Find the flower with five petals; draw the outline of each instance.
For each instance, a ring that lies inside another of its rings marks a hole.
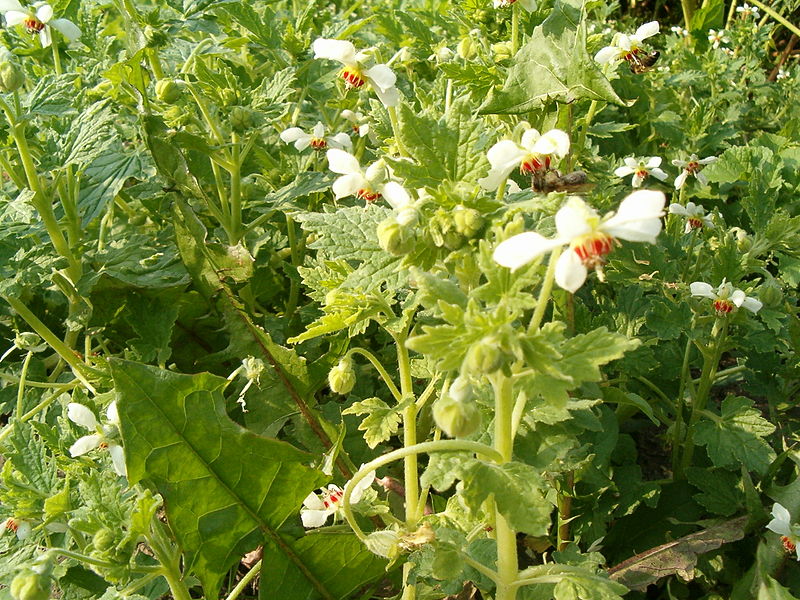
[[[486,177],[478,180],[482,188],[488,191],[495,191],[515,168],[519,166],[521,174],[526,176],[549,170],[554,163],[554,159],[558,160],[569,153],[570,142],[568,134],[556,128],[541,135],[536,129],[528,129],[523,134],[519,144],[511,140],[503,140],[494,144],[487,154],[491,167]]]
[[[658,33],[660,29],[658,21],[653,21],[644,24],[638,28],[634,34],[630,35],[619,33],[615,33],[611,45],[603,48],[597,52],[594,58],[596,62],[603,64],[615,64],[624,60],[632,64],[637,63],[639,55],[644,54],[646,51],[642,46],[644,40]]]
[[[630,241],[654,243],[662,227],[661,219],[666,199],[662,191],[640,190],[631,194],[622,201],[617,211],[602,217],[579,197],[570,197],[562,208],[555,215],[557,236],[551,240],[533,232],[527,232],[513,236],[499,244],[493,255],[494,260],[501,265],[515,270],[558,247],[569,246],[568,250],[559,257],[555,267],[555,281],[562,288],[573,293],[583,285],[590,269],[600,270],[619,239]]]
[[[719,317],[727,315],[739,308],[744,308],[753,313],[757,313],[762,308],[763,304],[755,298],[749,297],[741,290],[733,287],[731,283],[723,279],[722,283],[715,289],[710,284],[703,282],[694,282],[690,284],[690,291],[693,296],[698,296],[707,298],[712,300],[714,309]]]
[[[634,188],[640,187],[645,179],[649,176],[651,176],[662,181],[666,179],[668,175],[659,167],[662,161],[661,157],[651,157],[639,159],[632,157],[628,157],[624,159],[624,165],[615,169],[614,174],[619,177],[624,177],[633,173],[631,184]]]
[[[726,34],[724,29],[718,31],[713,29],[709,29],[708,39],[714,49],[719,48],[721,44],[725,44],[730,43],[730,38]]]
[[[313,43],[314,57],[338,61],[344,65],[340,75],[348,87],[360,88],[369,83],[382,103],[388,107],[397,106],[400,98],[399,92],[395,86],[397,76],[386,64],[377,64],[370,67],[365,66],[370,62],[370,55],[362,51],[358,52],[350,41],[321,38],[317,38]]]
[[[690,201],[685,207],[677,203],[670,204],[668,213],[672,214],[676,214],[686,218],[685,233],[705,227],[713,227],[713,223],[710,216],[705,214],[705,208],[701,205],[697,205]]]
[[[784,548],[787,552],[796,552],[798,561],[800,561],[800,528],[792,523],[789,511],[779,503],[774,503],[771,514],[774,518],[767,524],[766,528],[781,536],[781,541]]]
[[[28,32],[32,34],[38,33],[43,48],[52,45],[52,35],[51,28],[57,29],[68,41],[77,40],[81,35],[81,30],[73,23],[67,19],[53,19],[54,13],[52,7],[44,2],[37,2],[31,7],[23,7],[18,0],[0,0],[0,11],[4,15],[7,27],[23,24]]]
[[[704,166],[716,161],[717,157],[712,156],[701,159],[695,154],[691,154],[688,161],[673,160],[672,164],[682,169],[681,174],[674,180],[675,189],[681,189],[689,176],[693,174],[702,185],[707,185],[708,179],[700,172]]]
[[[299,127],[292,127],[281,132],[280,136],[281,140],[287,143],[294,143],[295,148],[299,151],[303,151],[310,146],[316,150],[322,150],[328,147],[350,150],[352,149],[352,143],[348,134],[344,133],[340,133],[333,136],[325,136],[325,132],[324,125],[318,121],[309,134]]]
[[[300,512],[303,526],[307,528],[322,527],[330,515],[335,515],[341,511],[344,489],[334,484],[330,484],[318,494],[313,492],[308,495],[303,502],[304,508]],[[359,502],[363,496],[364,491],[371,486],[375,478],[375,473],[373,470],[357,483],[350,496],[351,505]]]
[[[123,448],[117,441],[118,437],[119,418],[115,401],[108,406],[106,414],[107,424],[100,426],[93,412],[87,407],[78,403],[69,403],[67,407],[67,416],[73,422],[95,433],[81,437],[70,447],[69,452],[72,457],[81,456],[97,448],[107,449],[110,455],[115,472],[121,476],[127,476]]]
[[[349,153],[343,150],[333,148],[326,151],[330,170],[341,175],[331,186],[336,200],[353,195],[368,202],[374,202],[384,195],[389,176],[388,168],[382,159],[370,164],[366,169],[362,169],[357,159]]]

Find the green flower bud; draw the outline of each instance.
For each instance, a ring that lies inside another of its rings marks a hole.
[[[509,41],[492,44],[491,48],[494,55],[495,62],[500,62],[507,59],[510,59],[512,55],[512,47]]]
[[[170,106],[164,111],[163,116],[167,124],[171,127],[177,127],[185,125],[191,120],[191,112],[177,105]]]
[[[255,120],[253,111],[245,107],[239,106],[233,106],[230,113],[231,126],[233,130],[239,133],[243,133],[247,132],[255,127]]]
[[[773,279],[771,279],[762,285],[759,291],[759,298],[765,306],[772,307],[776,307],[780,305],[783,300],[783,292],[778,282]]]
[[[478,374],[489,374],[494,372],[501,368],[506,360],[506,356],[500,346],[500,341],[494,336],[487,336],[471,346],[467,352],[465,360],[467,368],[471,372]]]
[[[459,205],[455,207],[454,216],[455,227],[457,232],[469,238],[474,237],[480,230],[483,226],[484,220],[479,211]]]
[[[24,73],[14,58],[14,55],[5,49],[0,55],[0,91],[11,93],[17,90],[21,87],[25,80]]]
[[[459,232],[454,229],[446,232],[443,237],[444,245],[447,249],[452,250],[456,250],[463,246],[465,239]]]
[[[470,387],[468,383],[457,383],[464,378],[458,377],[451,387],[451,392],[437,400],[433,406],[433,417],[438,427],[449,437],[464,437],[470,435],[480,426],[481,420],[480,410],[471,397],[471,391],[467,396],[463,392],[463,385]],[[454,386],[459,389],[453,390]]]
[[[95,549],[102,552],[110,549],[115,543],[115,537],[113,532],[108,527],[103,527],[96,532],[93,537],[92,543]]]
[[[183,90],[183,86],[177,81],[173,79],[161,79],[156,82],[155,89],[156,95],[159,100],[166,103],[171,104],[177,101],[181,97]]]
[[[170,41],[169,35],[165,32],[150,25],[147,25],[144,30],[144,34],[146,39],[146,44],[148,48],[158,48],[165,47]]]
[[[735,235],[737,248],[740,252],[745,253],[749,251],[752,247],[752,240],[748,233],[741,228],[735,227],[730,230]]]
[[[396,256],[404,255],[413,249],[414,245],[413,236],[395,220],[393,216],[379,223],[377,230],[377,235],[380,247],[385,251]]]
[[[364,540],[364,543],[371,552],[377,555],[388,559],[393,560],[398,556],[400,550],[399,545],[399,536],[397,532],[392,530],[384,530],[370,533]]]
[[[222,105],[227,106],[232,106],[237,103],[238,99],[236,92],[232,89],[226,88],[219,91]]]
[[[477,48],[476,43],[470,35],[466,37],[462,38],[457,47],[457,54],[463,59],[468,61],[474,58],[477,54]]]
[[[12,597],[16,600],[48,600],[50,597],[50,577],[37,573],[31,569],[25,569],[17,574],[11,583],[10,590]]]
[[[329,386],[333,392],[344,395],[348,394],[353,388],[356,382],[356,376],[352,361],[349,357],[341,360],[336,366],[331,369],[328,375]]]

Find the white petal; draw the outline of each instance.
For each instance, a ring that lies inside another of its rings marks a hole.
[[[493,254],[493,258],[497,263],[514,271],[564,243],[560,240],[554,240],[548,239],[535,232],[526,232],[511,237],[498,245]]]
[[[303,136],[308,136],[301,128],[297,127],[292,127],[281,132],[279,138],[286,143],[291,143]]]
[[[668,212],[671,214],[677,214],[683,216],[688,216],[688,212],[686,208],[681,205],[677,203],[672,203],[669,207]]]
[[[363,496],[364,491],[370,487],[373,483],[375,478],[375,471],[371,471],[361,480],[355,485],[351,494],[350,499],[351,504],[355,504],[359,502]]]
[[[742,303],[742,307],[748,310],[753,313],[756,313],[762,308],[763,304],[762,302],[754,298],[750,297],[746,297]]]
[[[329,517],[335,511],[325,510],[301,510],[301,519],[304,527],[309,528],[315,528],[323,526]]]
[[[640,187],[643,181],[644,181],[644,177],[637,171],[634,175],[631,182],[632,187],[636,188]]]
[[[530,12],[534,12],[537,8],[537,4],[536,0],[520,0],[519,5],[523,7],[526,11]]]
[[[675,178],[674,185],[675,189],[681,189],[683,185],[684,185],[689,174],[689,171],[684,170]]]
[[[678,167],[683,168],[684,168],[689,164],[687,163],[689,162],[676,159],[671,161],[671,164]]]
[[[349,152],[352,148],[352,142],[350,136],[343,132],[327,138],[328,144],[333,148],[337,148],[345,150]]]
[[[533,147],[536,142],[540,139],[541,135],[539,131],[535,129],[528,129],[522,134],[520,145],[527,150],[533,151]]]
[[[487,191],[493,191],[497,190],[503,180],[507,178],[510,172],[510,170],[491,169],[486,177],[478,179],[477,181],[481,188]]]
[[[640,26],[635,33],[635,37],[641,40],[645,39],[654,35],[658,33],[660,29],[660,24],[656,21],[651,21]]]
[[[69,403],[67,407],[67,415],[70,420],[77,424],[90,430],[94,430],[98,424],[97,420],[93,412],[87,407],[78,403]]]
[[[701,172],[697,172],[696,171],[695,176],[699,183],[700,183],[704,186],[708,184],[708,178]]]
[[[664,215],[663,209],[666,202],[666,197],[662,192],[649,190],[640,190],[629,195],[622,201],[616,214],[602,224],[601,229],[615,237],[629,241],[655,243],[655,239],[661,230],[662,225],[660,217]]]
[[[645,166],[649,169],[656,168],[654,167],[659,167],[662,162],[662,158],[660,157],[655,156],[649,158]]]
[[[487,153],[487,157],[493,169],[506,173],[506,176],[519,164],[528,153],[526,149],[520,147],[514,142],[510,140],[503,140],[493,145]]]
[[[16,537],[21,541],[27,539],[32,533],[32,526],[29,522],[25,521],[21,521],[18,525],[16,533]]]
[[[47,3],[40,5],[36,11],[36,18],[43,23],[48,23],[52,18],[54,14],[51,6]]]
[[[400,100],[400,91],[395,87],[390,87],[386,89],[382,89],[373,85],[373,89],[383,105],[387,107],[394,107],[398,105]]]
[[[98,434],[92,434],[80,438],[70,447],[69,452],[72,457],[78,457],[96,448],[98,448],[103,438]]]
[[[792,537],[793,536],[789,520],[786,521],[781,519],[775,518],[767,524],[766,528],[782,536]]]
[[[619,177],[625,177],[635,172],[635,169],[628,166],[622,166],[615,169],[614,174]]]
[[[335,198],[339,199],[356,194],[359,189],[363,189],[369,187],[369,184],[363,176],[359,174],[349,174],[341,176],[333,183],[332,188]]]
[[[52,20],[49,24],[63,35],[68,41],[74,41],[80,38],[82,34],[81,30],[72,22],[66,19],[59,18]]]
[[[395,182],[389,182],[383,186],[383,196],[392,207],[394,209],[398,211],[411,203],[411,199],[407,191],[399,184]]]
[[[356,50],[354,46],[351,42],[344,40],[337,40],[331,39],[319,38],[313,42],[312,47],[314,54],[314,58],[319,58],[335,60],[346,65],[356,65]]]
[[[355,174],[362,176],[361,168],[357,159],[349,153],[339,149],[329,149],[326,154],[328,161],[330,170],[336,173],[348,175]]]
[[[303,504],[306,508],[314,510],[323,510],[325,507],[324,503],[316,493],[312,492],[304,499]]]
[[[554,129],[541,136],[534,145],[533,152],[544,154],[554,154],[559,157],[564,157],[569,153],[570,141],[568,134],[563,131]]]
[[[294,146],[298,151],[302,151],[309,147],[311,143],[312,136],[304,134],[304,135],[300,137],[294,142]]]
[[[385,91],[395,86],[396,80],[396,75],[386,64],[378,64],[364,71],[364,74],[373,86],[383,91]]]
[[[712,157],[707,157],[703,159],[697,161],[699,164],[704,165],[710,164],[718,160],[718,157],[714,156],[710,156]]]
[[[623,161],[624,165],[625,165],[633,170],[639,169],[640,161],[633,157],[626,157]]]
[[[318,121],[316,125],[313,127],[312,132],[312,136],[316,138],[321,138],[324,136],[325,128],[324,130],[324,125],[320,122]]]
[[[747,295],[741,290],[735,289],[731,295],[729,299],[737,308],[741,307]]]
[[[662,181],[665,180],[668,176],[664,171],[659,168],[655,167],[657,168],[652,168],[648,174]]]
[[[597,213],[581,199],[577,197],[570,197],[565,204],[557,212],[555,216],[556,229],[558,233],[558,238],[563,241],[570,241],[593,230],[589,221],[597,218]]]
[[[690,289],[691,295],[705,297],[713,300],[717,300],[717,296],[714,288],[710,284],[703,282],[694,282],[690,284]]]
[[[123,447],[117,444],[110,444],[108,448],[114,470],[119,476],[127,477],[127,473]]]
[[[40,42],[43,48],[48,47],[52,44],[52,38],[51,31],[49,26],[45,26],[39,33]]]
[[[560,287],[574,294],[585,282],[588,273],[587,269],[577,254],[570,248],[560,256],[556,264],[555,273],[555,281]]]
[[[112,401],[107,408],[106,413],[106,417],[108,422],[118,425],[120,423],[116,401]]]
[[[607,46],[598,51],[593,59],[597,62],[603,64],[607,63],[618,58],[620,54],[620,49],[614,46]]]
[[[0,12],[5,13],[12,11],[21,12],[25,13],[25,10],[20,3],[16,0],[0,0]]]

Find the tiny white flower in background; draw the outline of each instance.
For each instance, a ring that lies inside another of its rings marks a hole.
[[[27,539],[32,534],[32,526],[30,522],[26,520],[10,517],[2,524],[2,529],[0,529],[0,537],[2,537],[4,533],[8,531],[16,534],[17,539],[21,541]]]
[[[553,159],[559,160],[568,154],[570,145],[569,135],[559,129],[553,129],[541,135],[536,129],[528,129],[523,134],[519,144],[511,140],[503,140],[494,144],[487,154],[491,167],[486,177],[477,181],[487,191],[495,191],[518,165],[522,175],[531,175],[537,171],[545,171],[555,164]]]
[[[72,457],[81,456],[97,448],[107,449],[110,455],[115,472],[119,475],[127,476],[122,445],[114,441],[118,433],[119,419],[115,400],[108,406],[106,414],[107,425],[101,426],[98,422],[93,412],[87,407],[78,403],[69,403],[67,407],[67,417],[73,422],[95,433],[81,437],[70,447],[69,452]]]
[[[680,26],[672,26],[670,29],[672,32],[682,37],[688,37],[689,33],[687,29]]]
[[[783,546],[787,552],[796,552],[798,561],[800,561],[800,533],[797,526],[792,524],[789,511],[779,503],[774,503],[771,513],[774,518],[767,524],[766,528],[781,536],[781,541]]]
[[[621,33],[616,33],[612,39],[611,45],[603,48],[597,52],[594,58],[596,62],[603,64],[614,64],[624,60],[630,62],[635,61],[637,55],[645,52],[642,46],[644,40],[658,33],[660,29],[659,23],[655,21],[642,24],[633,35],[629,35]]]
[[[691,295],[703,297],[713,300],[713,306],[718,316],[724,316],[739,308],[744,308],[753,313],[757,313],[763,305],[760,301],[754,298],[746,296],[745,292],[735,287],[724,279],[716,289],[709,284],[704,282],[694,282],[690,284]]]
[[[736,11],[744,19],[748,18],[752,16],[757,20],[760,16],[758,7],[752,6],[745,2],[742,6],[737,6]]]
[[[344,133],[340,133],[332,136],[325,136],[325,131],[324,126],[321,122],[317,122],[310,134],[298,127],[294,127],[284,130],[280,135],[281,140],[287,143],[294,143],[295,148],[299,151],[303,151],[310,146],[316,150],[321,150],[325,149],[329,146],[333,148],[352,150],[352,143],[348,134]]]
[[[788,78],[790,74],[787,70],[782,67],[779,67],[778,73],[776,75],[776,80],[782,80]]]
[[[663,170],[659,168],[662,161],[661,157],[651,157],[639,159],[632,157],[624,158],[624,165],[615,169],[614,174],[619,177],[626,177],[627,175],[634,174],[631,183],[633,187],[640,187],[645,179],[649,176],[651,176],[662,181],[666,179],[667,175]]]
[[[419,214],[414,202],[406,190],[399,184],[391,181],[383,185],[382,195],[394,210],[397,223],[403,226],[412,225],[417,222]]]
[[[558,247],[568,245],[569,249],[560,256],[555,268],[555,281],[562,288],[573,293],[583,285],[590,269],[600,270],[605,262],[605,258],[613,249],[618,239],[637,242],[654,243],[662,227],[661,218],[664,214],[665,195],[660,191],[639,190],[626,197],[621,203],[617,211],[602,217],[579,197],[570,197],[562,208],[555,215],[557,236],[550,240],[533,231],[516,235],[500,243],[494,251],[493,258],[498,264],[515,270]]]
[[[369,132],[369,125],[367,122],[367,117],[362,113],[353,111],[346,109],[341,112],[341,117],[352,123],[353,132],[358,133],[359,137],[365,137]]]
[[[338,61],[344,65],[340,75],[344,80],[348,87],[359,88],[363,87],[365,83],[369,83],[382,103],[388,107],[397,106],[400,98],[399,92],[395,86],[397,76],[386,64],[377,64],[367,68],[367,64],[371,58],[366,52],[357,52],[351,41],[319,38],[313,42],[314,57]]]
[[[434,53],[428,56],[427,60],[431,61],[435,61],[438,63],[449,62],[455,57],[455,53],[446,46],[441,46],[435,49]]]
[[[730,42],[730,39],[728,38],[724,29],[718,31],[713,29],[709,29],[708,38],[709,42],[711,42],[713,48],[719,48],[720,45],[724,43],[726,44]]]
[[[304,509],[300,511],[303,526],[307,528],[323,527],[329,516],[337,514],[341,509],[341,502],[343,498],[343,489],[334,484],[329,484],[327,488],[323,488],[321,494],[310,493],[303,502]],[[373,470],[363,478],[354,488],[350,496],[350,504],[357,504],[362,497],[364,492],[371,486],[375,478],[375,473]]]
[[[705,208],[701,205],[697,205],[690,201],[685,207],[679,204],[675,203],[670,204],[669,209],[669,214],[675,214],[686,217],[685,233],[687,233],[695,229],[699,229],[703,227],[713,227],[713,222],[710,216],[705,214]]]
[[[712,156],[701,159],[695,154],[691,154],[688,161],[676,160],[671,161],[673,165],[683,169],[682,173],[676,178],[674,184],[676,189],[680,189],[684,184],[689,175],[694,175],[702,185],[708,185],[708,179],[700,172],[704,166],[716,161],[717,157]]]
[[[374,202],[384,194],[384,189],[389,177],[388,168],[382,160],[376,161],[363,170],[356,158],[348,152],[337,149],[328,149],[327,156],[330,170],[341,175],[332,185],[335,198],[339,199],[353,195],[368,202]]]
[[[510,7],[514,4],[517,4],[523,7],[526,11],[531,12],[535,11],[537,7],[537,3],[536,0],[493,0],[493,4],[494,8],[506,8]]]
[[[0,11],[4,16],[7,27],[23,24],[28,32],[32,34],[38,33],[43,47],[49,47],[52,43],[52,36],[51,27],[57,30],[69,41],[77,40],[81,35],[81,30],[73,23],[67,19],[54,19],[53,9],[48,3],[38,2],[29,7],[24,7],[16,0],[0,0]]]

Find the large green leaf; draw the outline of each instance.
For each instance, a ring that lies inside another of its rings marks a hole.
[[[551,13],[541,25],[535,28],[527,44],[516,54],[502,89],[491,94],[481,109],[481,113],[515,114],[528,112],[551,100],[569,103],[581,98],[608,102],[620,105],[626,104],[616,93],[593,59],[586,51],[586,27],[581,8],[556,0]]]
[[[121,360],[111,360],[111,369],[119,399],[118,406],[130,484],[148,480],[163,496],[170,525],[185,553],[187,569],[200,579],[208,597],[216,596],[223,575],[243,554],[259,545],[265,537],[289,553],[288,560],[298,562],[299,558],[290,551],[277,531],[287,518],[296,513],[307,495],[327,479],[322,473],[307,466],[312,457],[283,442],[258,436],[236,425],[225,413],[222,392],[227,380],[205,373],[189,376]]]

